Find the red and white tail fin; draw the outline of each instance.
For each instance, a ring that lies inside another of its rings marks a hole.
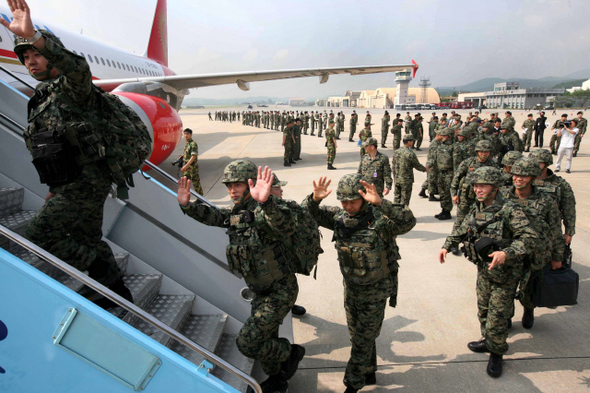
[[[165,66],[168,66],[168,51],[167,28],[167,0],[158,0],[157,2],[155,14],[147,50],[147,57]]]

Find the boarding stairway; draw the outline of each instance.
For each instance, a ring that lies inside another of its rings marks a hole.
[[[136,186],[130,190],[130,199],[124,202],[110,197],[105,204],[103,239],[111,246],[119,266],[125,273],[124,280],[133,295],[132,305],[73,268],[33,245],[20,236],[43,202],[48,188],[39,182],[22,138],[28,98],[7,83],[0,82],[0,247],[45,276],[37,276],[22,264],[11,266],[40,281],[45,287],[58,288],[72,309],[77,307],[87,311],[99,323],[129,333],[128,324],[157,343],[142,344],[161,351],[159,358],[177,364],[180,369],[187,368],[197,376],[197,391],[246,391],[249,385],[257,392],[261,387],[249,376],[255,364],[239,352],[235,344],[236,335],[249,314],[250,307],[243,280],[230,272],[225,259],[226,235],[222,229],[207,227],[185,217],[178,207],[174,193],[162,183],[176,180],[155,167],[144,176],[137,173],[134,177]],[[120,305],[105,312],[76,293],[86,284]],[[281,335],[292,337],[292,327],[289,318],[282,328]],[[170,349],[193,364],[184,363],[157,345]],[[101,378],[105,385],[97,391],[112,391],[111,380]],[[20,307],[34,310],[34,306],[23,297]],[[4,258],[0,249],[0,265],[12,263],[12,258]],[[144,383],[140,390],[148,391],[155,382]],[[140,347],[146,337],[135,336]],[[71,371],[66,368],[55,372],[67,374]],[[210,204],[202,196],[192,195]],[[3,386],[0,377],[0,391]]]

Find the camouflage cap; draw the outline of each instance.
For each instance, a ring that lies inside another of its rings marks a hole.
[[[372,145],[376,147],[378,146],[378,143],[376,138],[369,138],[362,143],[362,147],[366,147],[367,146]]]
[[[450,128],[446,127],[448,128],[443,128],[437,131],[437,134],[443,136],[454,136],[454,130]]]
[[[289,183],[286,181],[280,181],[277,175],[273,173],[273,181],[271,187],[281,187],[281,188],[287,185]]]
[[[471,130],[467,127],[464,128],[458,132],[457,136],[461,136],[465,138],[469,137],[471,134]]]
[[[529,157],[532,158],[536,159],[540,162],[544,162],[548,166],[553,164],[553,157],[550,151],[546,149],[535,149],[530,152]]]
[[[225,184],[230,183],[234,183],[238,182],[243,183],[247,183],[249,179],[256,181],[258,173],[258,169],[256,165],[251,161],[247,160],[235,160],[226,166],[223,173],[221,182]]]
[[[490,184],[496,187],[500,187],[503,182],[502,177],[500,170],[494,167],[486,166],[485,167],[481,167],[475,170],[472,176],[471,181],[472,184]]]
[[[510,173],[513,175],[527,176],[538,177],[540,174],[541,170],[539,165],[539,161],[533,158],[527,157],[523,157],[513,163]]]
[[[415,141],[415,139],[412,134],[408,133],[403,136],[403,142],[405,143],[411,141]]]
[[[501,163],[503,166],[507,166],[512,167],[515,162],[521,158],[522,158],[522,153],[518,151],[508,151],[504,156]]]
[[[38,50],[30,44],[27,39],[16,35],[14,42],[14,51],[18,58],[21,63],[24,64],[23,54],[26,50],[31,49]],[[37,30],[42,34],[45,39],[50,39],[60,46],[65,47],[59,38],[49,31],[44,29]]]
[[[337,199],[340,201],[347,201],[356,200],[362,198],[358,191],[361,190],[365,191],[364,186],[359,182],[362,180],[362,176],[357,173],[353,174],[348,174],[343,176],[340,180],[338,184],[337,193]]]
[[[486,151],[491,152],[492,150],[492,145],[490,141],[486,140],[482,140],[478,141],[475,147],[475,151],[477,152],[482,151]]]

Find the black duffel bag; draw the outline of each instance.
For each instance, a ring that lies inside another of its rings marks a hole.
[[[553,307],[577,304],[577,299],[579,283],[579,277],[577,273],[570,268],[563,267],[555,270],[550,269],[550,264],[549,266],[535,273],[531,278],[532,302],[538,307]]]

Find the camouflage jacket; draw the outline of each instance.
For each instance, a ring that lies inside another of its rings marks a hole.
[[[475,195],[472,186],[471,177],[475,170],[481,167],[488,166],[498,168],[498,166],[490,157],[483,163],[479,161],[477,157],[472,157],[472,158],[464,160],[455,171],[451,185],[451,195],[454,196],[459,195],[460,190],[466,192],[465,196],[470,199],[475,199]]]
[[[358,123],[358,116],[353,116],[351,115],[349,122],[350,126],[356,126]]]
[[[389,126],[390,116],[386,115],[388,116],[383,116],[382,121],[382,130],[388,130],[389,128]]]
[[[377,151],[375,158],[371,158],[370,154],[363,155],[359,165],[358,172],[363,178],[367,182],[375,185],[379,193],[381,194],[384,188],[391,189],[393,181],[392,179],[389,158],[385,155]]]
[[[522,125],[523,131],[526,129],[528,133],[529,132],[533,131],[535,125],[535,121],[533,120],[528,120],[528,119],[524,121]]]
[[[394,178],[396,179],[396,183],[414,183],[414,169],[425,172],[426,168],[420,163],[414,151],[413,151],[406,146],[402,146],[394,152],[392,160],[392,166]]]
[[[436,166],[439,171],[453,171],[454,166],[453,163],[453,144],[450,140],[444,143],[440,143],[437,147],[432,153],[432,164]],[[428,165],[429,167],[432,165]]]
[[[531,226],[529,221],[520,205],[507,200],[499,192],[492,204],[486,207],[484,203],[475,202],[460,226],[456,227],[444,243],[443,248],[448,250],[459,245],[459,243],[467,241],[468,231],[474,233],[475,240],[485,236],[489,237],[497,241],[501,241],[503,245],[502,250],[507,256],[505,263],[496,267],[491,271],[485,270],[491,277],[498,276],[504,279],[508,277],[520,276],[523,264],[522,257],[534,251],[538,237],[538,235]],[[490,221],[492,221],[480,234],[478,228]],[[479,264],[484,264],[480,260]]]
[[[294,132],[293,127],[285,127],[285,129],[283,131],[283,135],[286,136],[285,141],[285,145],[289,145],[294,143]]]
[[[456,171],[462,162],[467,159],[475,156],[475,147],[470,140],[465,140],[462,142],[458,141],[454,143],[453,150],[453,158],[454,170]]]
[[[579,119],[579,124],[578,122],[577,127],[579,130],[579,135],[584,135],[586,131],[587,127],[587,119],[583,118]]]
[[[514,127],[516,123],[516,121],[513,116],[511,116],[507,118],[502,119],[501,126],[505,126],[505,125],[509,126],[511,131],[514,130]]]
[[[516,195],[515,186],[510,187],[505,187],[500,190],[504,198],[520,204],[532,226],[538,235],[538,240],[534,250],[532,250],[532,256],[543,264],[552,261],[562,261],[565,244],[564,239],[561,233],[560,218],[556,202],[553,197],[538,188],[533,186],[533,192],[526,199],[522,199]]]
[[[195,156],[198,157],[198,146],[196,142],[192,139],[191,139],[186,143],[183,154],[183,159],[186,165],[186,163],[188,163],[191,158],[191,156]],[[194,166],[198,165],[196,160],[191,164],[194,168]]]
[[[252,262],[252,258],[259,255],[260,251],[277,244],[279,237],[291,236],[296,228],[295,219],[288,206],[287,202],[271,195],[266,203],[260,204],[251,197],[231,208],[215,208],[197,200],[185,208],[180,207],[185,214],[205,225],[229,229],[227,233],[229,237],[229,244],[227,248],[229,269],[244,275],[255,274],[257,268],[263,268],[264,261],[262,257]],[[234,220],[246,212],[251,212],[253,219],[259,221],[259,225],[239,230],[233,230]],[[269,288],[273,284],[247,284],[253,291],[259,292]],[[241,261],[236,261],[228,256],[237,246],[241,251],[233,254],[242,256]],[[284,253],[288,263],[293,262],[294,256]]]
[[[497,156],[501,149],[501,143],[499,137],[492,132],[486,133],[482,131],[478,131],[475,137],[473,138],[474,144],[482,140],[489,140],[492,146],[491,157]]]
[[[502,146],[512,146],[514,151],[524,152],[524,147],[522,141],[516,131],[511,130],[506,134],[500,133],[499,137],[500,143],[501,141]]]
[[[391,132],[393,135],[397,135],[401,136],[402,125],[400,125],[396,123],[391,129]]]
[[[435,152],[438,148],[440,146],[441,142],[434,138],[430,144],[427,156],[426,166],[432,168],[434,165],[434,160]]]
[[[362,142],[363,142],[369,138],[373,137],[372,136],[372,131],[370,130],[362,129],[359,133],[359,137]]]
[[[56,78],[40,82],[35,89],[35,93],[28,103],[28,118],[29,124],[24,133],[24,138],[28,149],[32,150],[31,136],[44,129],[53,129],[66,123],[87,122],[92,122],[92,118],[100,118],[100,106],[99,99],[94,92],[90,68],[85,58],[70,51],[60,46],[53,39],[47,38],[45,48],[37,50],[54,66],[61,71]],[[73,105],[84,110],[84,115],[68,109],[68,105]],[[61,100],[60,96],[67,96],[72,103],[67,103]]]
[[[542,188],[542,190],[553,195],[557,203],[565,229],[564,234],[572,236],[575,234],[576,215],[576,202],[573,190],[568,182],[564,179],[556,175],[548,168],[548,176],[544,179],[535,179],[532,185]]]
[[[326,130],[325,135],[327,146],[335,147],[335,142],[336,134],[334,128],[327,127],[329,128],[327,129]]]

